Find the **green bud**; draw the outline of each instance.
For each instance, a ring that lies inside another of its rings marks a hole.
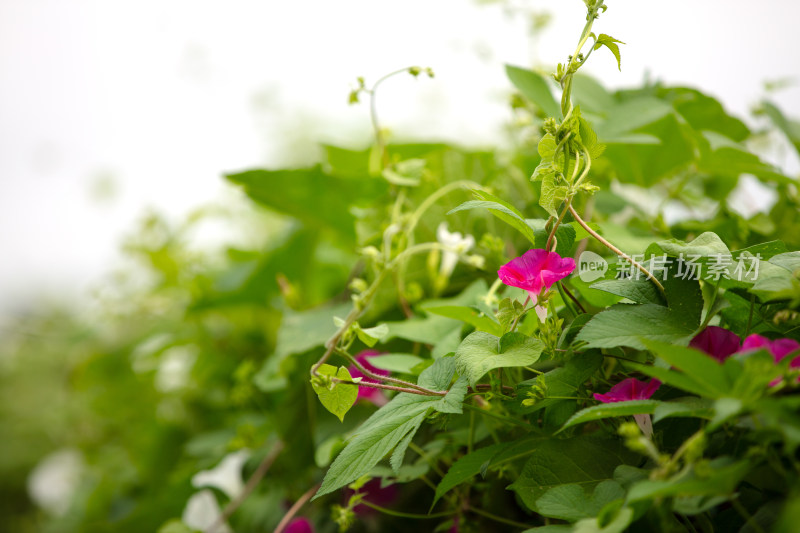
[[[368,284],[364,279],[360,278],[354,278],[350,283],[348,287],[351,291],[358,293],[362,293],[368,289]]]
[[[357,90],[352,90],[349,94],[348,103],[352,105],[353,104],[359,103],[359,91]]]
[[[361,249],[360,252],[365,258],[372,259],[376,259],[380,258],[380,251],[374,246],[368,246]]]
[[[618,434],[623,437],[627,439],[635,439],[641,436],[640,429],[636,423],[632,422],[625,422],[619,426],[618,430]]]
[[[355,522],[356,516],[354,512],[349,508],[343,507],[337,504],[331,507],[331,515],[332,521],[336,523],[339,527],[339,532],[344,532],[350,529]]]
[[[554,136],[556,136],[558,129],[558,124],[554,117],[549,117],[544,120],[543,127],[544,131]]]
[[[433,78],[434,77],[434,73],[432,69],[429,67],[427,67],[424,69],[429,78]]]
[[[466,263],[475,268],[479,269],[483,269],[485,265],[485,257],[478,255],[471,255],[466,258]]]
[[[418,66],[413,66],[408,68],[408,72],[413,76],[416,77],[422,72],[422,68]]]

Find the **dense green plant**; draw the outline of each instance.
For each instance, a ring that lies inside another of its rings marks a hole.
[[[603,0],[586,0],[587,16],[575,50],[552,76],[510,65],[506,73],[516,89],[511,147],[481,152],[442,144],[394,144],[377,120],[375,93],[395,75],[433,75],[431,69],[405,68],[369,86],[361,78],[350,102],[370,101],[375,144],[363,151],[325,145],[323,162],[313,168],[245,171],[226,177],[270,213],[248,213],[249,228],[260,228],[262,246],[228,248],[223,257],[198,254],[188,244],[195,218],[179,228],[151,216],[126,248],[146,264],[150,279],[101,298],[100,320],[87,323],[61,314],[28,322],[27,332],[5,342],[17,354],[5,359],[0,392],[11,435],[2,441],[4,515],[13,531],[192,531],[180,518],[190,498],[206,485],[227,511],[208,530],[260,531],[313,525],[316,531],[624,531],[791,531],[800,518],[800,427],[796,341],[800,339],[800,210],[796,182],[746,148],[770,130],[781,130],[800,153],[799,126],[766,101],[759,110],[764,130],[754,131],[711,97],[695,89],[654,85],[614,92],[578,72],[595,50],[606,47],[620,64],[619,40],[592,31],[605,6]],[[31,467],[48,451],[64,447],[79,451],[83,462],[70,505],[53,516],[36,513],[20,490]],[[743,175],[750,175],[778,193],[770,212],[743,217],[726,201]],[[197,476],[231,456],[246,462],[235,490]],[[664,217],[665,206],[688,212],[677,223]]]

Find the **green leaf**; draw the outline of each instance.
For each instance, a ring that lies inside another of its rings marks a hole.
[[[550,399],[546,396],[561,397],[568,397],[575,396],[577,390],[600,368],[604,359],[601,353],[597,351],[590,351],[573,357],[563,366],[550,371],[539,377],[522,382],[517,385],[517,400],[523,413],[529,414],[558,402],[570,402],[573,400]],[[525,398],[525,392],[531,387],[536,385],[539,380],[543,380],[547,387],[545,398],[530,407],[524,407],[520,404]]]
[[[390,332],[389,328],[387,324],[382,324],[369,328],[357,328],[356,333],[359,339],[365,344],[370,347],[374,346],[378,341],[384,341]]]
[[[800,156],[800,122],[793,120],[787,119],[777,107],[771,103],[764,101],[762,105],[763,110],[772,121],[786,136],[795,148]]]
[[[619,346],[627,346],[638,349],[646,349],[641,339],[648,339],[687,345],[699,324],[692,317],[688,318],[678,312],[660,305],[648,304],[640,305],[616,304],[607,310],[599,313],[590,320],[577,336],[575,340],[587,342],[587,347],[600,348],[611,348]]]
[[[563,223],[558,226],[555,233],[556,245],[556,252],[563,257],[569,255],[575,241],[588,236],[584,229],[579,226],[576,227],[573,223]],[[534,247],[545,249],[550,232],[545,229],[546,220],[540,219],[526,219],[527,224],[534,229],[535,238]],[[578,237],[578,231],[580,231],[580,237]]]
[[[321,386],[312,379],[312,386],[323,406],[330,412],[338,417],[343,422],[344,416],[355,403],[358,395],[358,386],[333,382],[328,386]],[[335,377],[341,380],[352,381],[352,378],[347,368],[342,366],[337,370],[335,366],[324,364],[318,368],[318,373],[324,376]]]
[[[376,368],[396,373],[405,374],[414,373],[412,369],[426,360],[422,358],[411,354],[391,353],[365,357],[369,363]]]
[[[509,79],[520,92],[526,98],[541,108],[544,113],[550,117],[561,117],[561,109],[552,94],[546,78],[539,74],[530,70],[509,65],[506,65],[506,73]]]
[[[606,34],[600,34],[597,38],[594,48],[596,50],[602,47],[602,46],[606,46],[612,53],[615,57],[618,63],[618,68],[621,72],[621,61],[619,49],[617,43],[625,44],[625,43],[610,36]]]
[[[604,121],[595,122],[594,127],[600,142],[609,143],[613,139],[624,134],[628,134],[645,126],[656,122],[673,113],[673,108],[661,100],[649,97],[639,97],[624,102],[617,105],[609,111],[608,118]]]
[[[498,452],[507,447],[507,443],[501,443],[486,447],[481,448],[459,458],[449,469],[436,488],[434,499],[431,507],[433,507],[439,499],[451,489],[469,480],[481,472]]]
[[[614,417],[635,415],[636,414],[652,414],[661,402],[654,400],[634,400],[630,401],[618,402],[597,405],[583,409],[571,417],[558,432],[560,432],[570,427],[587,422],[597,420]]]
[[[428,307],[424,307],[426,312],[459,320],[475,327],[477,330],[486,332],[496,336],[502,335],[504,331],[503,327],[491,318],[470,307],[460,306],[450,306]]]
[[[656,408],[653,414],[653,422],[656,423],[663,419],[677,417],[685,417],[709,419],[713,416],[712,404],[707,399],[692,397],[687,397],[667,402],[661,402]]]
[[[467,377],[471,386],[475,385],[490,370],[498,368],[526,366],[535,363],[539,358],[544,348],[544,344],[540,341],[516,332],[505,334],[500,338],[485,332],[474,332],[466,337],[455,352],[455,357],[459,374]]]
[[[646,279],[614,279],[612,280],[601,280],[591,285],[591,289],[595,289],[627,298],[635,303],[663,305],[666,303],[654,283]]]
[[[708,467],[708,473],[700,477],[693,471],[686,475],[679,474],[668,480],[647,480],[641,481],[630,488],[627,498],[628,503],[659,498],[666,498],[680,496],[703,495],[728,495],[733,493],[739,483],[749,471],[751,467],[748,460],[734,462],[730,458],[722,457],[711,461]]]
[[[538,152],[542,159],[552,159],[554,156],[556,151],[557,145],[555,138],[552,134],[548,133],[544,136],[543,136],[538,145]]]
[[[172,519],[165,523],[158,529],[158,533],[195,533],[196,530],[192,529],[180,520],[178,519]]]
[[[397,185],[414,187],[420,184],[426,164],[425,159],[409,159],[395,164],[391,167],[385,168],[382,172],[383,177],[390,183]]]
[[[719,396],[727,394],[732,385],[722,365],[715,359],[701,351],[689,348],[647,339],[643,341],[644,346],[668,363],[696,381],[701,381],[708,390]]]
[[[242,186],[246,194],[259,203],[279,212],[292,216],[312,227],[329,231],[334,230],[351,239],[355,237],[355,219],[349,207],[356,204],[370,205],[387,192],[388,185],[385,181],[364,177],[348,179],[323,173],[319,167],[309,169],[293,170],[254,170],[226,175],[227,179],[236,184]],[[309,191],[325,191],[325,202],[309,202]]]
[[[460,413],[462,403],[467,391],[466,380],[460,379],[450,390],[445,397],[435,396],[424,396],[407,393],[400,393],[377,411],[360,427],[330,467],[317,494],[315,499],[345,486],[366,474],[387,454],[401,443],[406,446],[429,413],[433,411],[448,413]],[[417,384],[421,386],[443,392],[450,383],[455,372],[455,363],[452,357],[440,358],[421,374]],[[392,462],[397,466],[402,460],[402,453]]]
[[[588,496],[583,486],[576,484],[560,485],[549,490],[536,501],[538,513],[545,516],[574,522],[581,519],[595,517],[606,504],[625,497],[625,491],[619,483],[610,479],[601,482],[596,486],[592,494]]]
[[[567,187],[556,185],[555,174],[547,174],[542,177],[541,192],[539,202],[540,206],[553,216],[558,217],[557,208],[565,198],[567,193]]]
[[[627,451],[619,441],[583,436],[566,439],[553,438],[532,443],[533,453],[515,482],[508,488],[515,491],[526,506],[534,512],[538,512],[537,500],[550,490],[561,485],[577,484],[587,490],[606,480],[612,479],[616,467],[622,464],[627,464],[638,459],[631,452]]]
[[[482,200],[473,200],[465,202],[448,212],[447,215],[460,211],[478,208],[483,208],[487,209],[494,215],[519,231],[533,243],[535,242],[535,237],[532,229],[527,225],[523,216],[518,210],[509,204],[487,193],[475,191],[475,194],[485,198]]]

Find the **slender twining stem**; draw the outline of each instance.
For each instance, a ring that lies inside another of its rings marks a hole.
[[[571,204],[572,196],[569,196],[566,200],[566,205],[564,209],[558,218],[555,222],[548,237],[545,248],[548,251],[555,251],[551,249],[551,244],[555,236],[556,232]]]
[[[527,530],[531,528],[530,524],[526,524],[505,518],[491,513],[482,509],[471,507],[470,506],[469,511],[494,521],[514,527]]]
[[[241,493],[235,498],[229,502],[221,514],[210,527],[206,529],[206,533],[218,533],[221,527],[249,496],[253,491],[261,480],[266,474],[276,459],[283,449],[284,445],[282,441],[278,441],[264,458],[246,483]]]
[[[348,359],[355,367],[367,377],[371,379],[380,380],[397,384],[403,387],[408,387],[413,388],[430,395],[445,395],[446,392],[432,390],[404,380],[374,373],[361,364],[357,359],[347,352],[343,350],[336,350],[337,353]]]
[[[585,309],[580,302],[572,293],[563,283],[559,281],[558,284],[564,291],[567,295],[578,307],[582,313],[586,313]]]
[[[346,385],[360,386],[385,390],[389,390],[427,396],[445,396],[448,391],[434,392],[436,391],[426,392],[422,391],[416,388],[394,386],[381,383],[377,383],[362,381],[343,380],[335,377],[330,377],[331,382]]]
[[[282,533],[286,527],[303,506],[309,501],[318,490],[321,484],[322,483],[317,483],[307,491],[294,503],[281,520],[273,533]]]
[[[405,512],[388,509],[375,504],[366,500],[362,500],[360,503],[382,513],[392,516],[404,518],[419,519],[431,519],[451,516],[458,513],[458,510],[450,510],[436,513],[426,514],[407,513]]]
[[[370,97],[370,116],[378,149],[381,155],[381,159],[383,167],[388,167],[390,163],[386,144],[380,126],[377,113],[376,96],[376,92],[379,85],[384,81],[391,77],[405,72],[409,72],[410,66],[402,69],[397,70],[385,75],[377,80],[373,85],[371,89],[367,90]]]
[[[662,284],[642,265],[620,250],[592,229],[580,216],[571,205],[569,208],[570,212],[578,223],[592,236],[609,249],[632,264],[657,286],[660,291],[664,294],[665,290]]]

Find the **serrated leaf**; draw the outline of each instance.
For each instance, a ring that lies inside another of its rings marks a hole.
[[[604,46],[605,46],[612,52],[616,59],[618,63],[618,68],[621,72],[621,61],[619,49],[618,45],[615,43],[625,44],[625,43],[606,34],[600,34],[597,38],[594,48],[596,50]]]
[[[330,412],[338,417],[342,422],[344,416],[355,403],[358,395],[358,387],[354,385],[331,382],[330,386],[321,386],[312,381],[312,386],[323,406]],[[321,375],[337,378],[344,381],[352,381],[352,377],[346,367],[340,367],[338,369],[332,365],[322,364],[317,371]]]
[[[458,485],[467,481],[480,473],[493,457],[509,445],[505,443],[501,443],[476,450],[458,459],[449,469],[436,488],[434,499],[431,506],[433,507],[440,498],[450,490]]]
[[[601,482],[597,485],[591,495],[587,495],[585,489],[579,484],[560,485],[549,490],[536,501],[537,512],[544,516],[570,521],[576,521],[581,519],[595,517],[605,505],[615,500],[625,498],[625,489],[616,481],[610,479]]]
[[[535,363],[539,358],[544,348],[544,344],[540,341],[516,332],[504,334],[501,338],[485,332],[474,332],[466,337],[459,346],[455,353],[455,358],[459,374],[467,377],[472,387],[487,373],[493,369],[500,368],[526,366]]]
[[[615,469],[622,464],[628,464],[637,459],[634,454],[625,449],[620,441],[583,436],[566,439],[551,438],[532,444],[533,453],[515,482],[507,488],[516,491],[523,503],[534,512],[538,512],[537,500],[550,490],[561,485],[579,484],[588,490],[605,480],[612,479]]]
[[[460,413],[462,403],[467,391],[466,381],[462,378],[457,381],[445,396],[425,396],[408,393],[400,393],[377,411],[360,426],[346,446],[331,465],[314,499],[343,487],[368,473],[387,454],[402,442],[407,444],[410,440],[409,433],[413,435],[430,412]],[[418,381],[419,385],[433,390],[442,391],[446,390],[455,373],[455,363],[452,357],[446,357],[437,360],[421,374]],[[399,453],[395,463],[403,460]]]

